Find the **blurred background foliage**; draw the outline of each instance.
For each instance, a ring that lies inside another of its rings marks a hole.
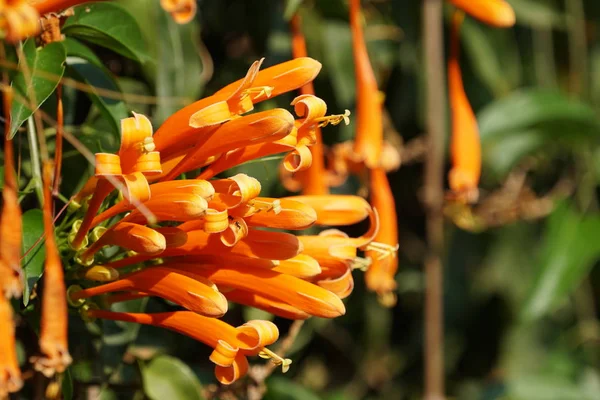
[[[598,309],[600,296],[600,220],[598,194],[600,175],[600,3],[596,0],[508,0],[516,10],[517,26],[511,29],[492,29],[468,17],[461,34],[463,76],[466,90],[480,123],[483,151],[482,201],[471,209],[450,207],[446,210],[445,309],[447,393],[452,398],[487,400],[600,399],[600,330]],[[265,56],[265,67],[291,58],[290,36],[286,19],[297,10],[302,14],[310,55],[324,66],[315,82],[316,94],[325,100],[332,114],[355,108],[355,88],[347,5],[345,0],[199,0],[197,18],[190,24],[177,26],[159,6],[159,0],[123,0],[81,7],[65,24],[66,76],[93,87],[123,91],[124,99],[104,97],[101,89],[83,93],[65,85],[66,126],[93,152],[118,149],[119,120],[133,110],[151,115],[155,127],[182,106],[244,75],[251,62]],[[396,198],[400,231],[400,271],[398,275],[398,305],[392,309],[381,308],[373,294],[366,293],[360,273],[355,273],[356,289],[347,302],[348,315],[331,321],[314,318],[306,322],[289,355],[295,360],[288,374],[275,373],[268,381],[267,399],[305,400],[418,399],[423,393],[423,306],[424,210],[421,203],[424,120],[424,73],[420,0],[364,0],[366,38],[387,110],[386,137],[398,147],[406,162],[390,179]],[[76,314],[71,320],[71,353],[76,361],[62,381],[65,398],[123,399],[201,399],[215,390],[208,348],[181,335],[151,327],[109,322],[85,324]],[[64,154],[63,195],[70,196],[92,172],[79,152],[69,146]],[[277,177],[277,158],[240,167],[263,182],[263,194],[285,195]],[[42,229],[41,214],[33,209],[25,214],[25,249],[34,244]],[[156,312],[174,308],[170,304],[154,299],[124,303],[119,308]],[[27,255],[26,266],[29,288],[38,280],[44,256],[41,250]],[[329,145],[352,137],[354,125],[325,128],[324,140]],[[246,319],[269,316],[237,306],[224,317],[235,326]],[[351,180],[335,192],[354,192],[360,189],[359,181]],[[271,100],[288,109],[293,93]],[[24,350],[36,338],[19,334]],[[56,102],[51,96],[42,107],[52,113]],[[283,337],[290,322],[277,319]],[[31,396],[39,389],[30,385],[21,396]],[[22,167],[26,175],[31,166],[24,159]],[[98,8],[102,12],[86,13],[86,7]]]

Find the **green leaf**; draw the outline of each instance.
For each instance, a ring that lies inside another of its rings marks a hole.
[[[567,204],[561,204],[550,216],[546,230],[544,245],[541,252],[542,257],[536,277],[523,311],[523,316],[527,319],[539,318],[549,312],[553,307],[576,289],[600,255],[600,243],[597,239],[600,234],[600,215],[584,215]]]
[[[303,1],[304,0],[286,0],[285,5],[283,16],[285,20],[291,20],[291,19],[298,10]]]
[[[62,378],[62,388],[63,400],[71,400],[73,397],[73,382],[70,370],[70,368],[69,368],[63,373]]]
[[[573,136],[574,133],[585,136],[600,136],[600,122],[595,112],[591,107],[584,103],[569,97],[559,92],[545,89],[523,89],[490,104],[478,114],[478,120],[482,141],[488,140],[497,135],[515,133],[534,126],[544,128],[550,127],[558,123],[569,124],[574,128],[574,132],[563,132],[563,136]]]
[[[287,378],[281,377],[272,377],[267,382],[267,392],[264,398],[266,400],[320,400],[321,398],[316,394],[307,388]]]
[[[114,3],[102,2],[83,5],[75,8],[75,15],[67,19],[62,31],[65,35],[75,37],[110,49],[124,56],[142,63],[146,62],[148,58],[146,46],[139,27],[134,17],[122,7]]]
[[[118,98],[121,91],[109,70],[104,67],[100,61],[88,47],[73,39],[67,39],[66,44],[68,57],[67,61],[69,73],[77,80],[87,85],[92,90],[86,93],[93,103],[110,123],[113,132],[118,136],[120,131],[120,120],[129,116],[129,111],[125,103],[122,98]],[[108,91],[104,95],[100,94],[103,90]]]
[[[24,213],[22,217],[23,231],[22,246],[24,257],[22,261],[25,277],[23,299],[24,306],[27,306],[31,292],[31,289],[39,279],[43,272],[43,268],[45,256],[45,248],[41,239],[44,234],[42,211],[38,209],[32,209]]]
[[[153,400],[177,399],[186,400],[199,400],[203,399],[201,385],[196,376],[190,367],[177,358],[165,355],[161,355],[154,358],[149,362],[141,367],[144,391],[147,396]]]
[[[63,44],[59,42],[55,42],[38,49],[36,48],[34,39],[28,39],[23,46],[23,52],[27,62],[28,70],[24,72],[20,63],[20,71],[13,81],[13,86],[18,96],[15,96],[12,106],[11,111],[12,118],[11,122],[10,137],[12,138],[23,122],[33,114],[48,98],[54,91],[63,75],[65,69],[64,65],[66,58],[66,53]],[[28,104],[23,103],[23,99],[29,99]],[[31,93],[34,98],[29,98]],[[33,109],[29,107],[33,105]]]
[[[507,0],[512,6],[515,12],[517,19],[517,23],[537,27],[552,27],[562,29],[566,27],[565,19],[557,8],[550,2],[543,0]]]

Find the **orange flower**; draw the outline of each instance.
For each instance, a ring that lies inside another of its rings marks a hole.
[[[14,324],[12,314],[12,308],[10,302],[4,296],[0,296],[0,398],[6,398],[9,393],[16,392],[20,390],[23,384],[17,358],[14,331]]]
[[[24,0],[12,0],[0,5],[0,28],[4,33],[5,40],[13,43],[39,33],[41,26],[39,22],[39,14],[34,7]]]
[[[168,266],[181,271],[209,279],[218,285],[229,287],[258,294],[259,295],[278,299],[311,315],[327,318],[334,318],[345,314],[345,307],[339,298],[330,292],[296,277],[264,269],[247,266],[235,268],[224,265],[218,265],[213,267],[206,265],[198,265],[183,263],[167,263]]]
[[[213,283],[205,279],[198,279],[173,268],[161,266],[146,269],[132,273],[116,281],[93,287],[72,292],[70,298],[74,301],[113,292],[125,291],[142,292],[152,296],[157,296],[171,301],[200,314],[213,317],[219,317],[225,314],[227,310],[227,302],[224,296],[216,288]]]
[[[300,202],[306,204],[317,212],[316,223],[320,225],[328,225],[335,226],[356,224],[369,216],[372,212],[372,208],[367,201],[358,196],[350,195],[313,195],[309,196],[292,196],[285,199]]]
[[[461,9],[475,18],[487,24],[498,27],[510,27],[514,25],[516,20],[514,11],[509,3],[504,0],[449,0],[453,5]]]
[[[12,101],[12,91],[4,91],[4,115],[6,116],[4,138],[4,187],[2,192],[3,204],[0,223],[0,296],[20,297],[23,290],[22,273],[20,261],[21,254],[22,222],[21,210],[18,199],[18,185],[14,165],[14,152],[12,140],[8,140],[10,132],[10,109]]]
[[[451,148],[452,166],[448,176],[450,188],[461,202],[475,202],[478,197],[478,184],[481,172],[481,146],[477,122],[464,90],[459,62],[459,31],[464,15],[460,12],[456,12],[453,18],[451,36],[451,52],[448,67],[449,93],[451,110],[452,128]]]
[[[179,311],[153,314],[133,313],[121,313],[91,309],[86,312],[91,317],[130,322],[151,325],[172,330],[190,337],[214,348],[209,358],[212,362],[216,364],[215,375],[218,381],[223,384],[230,384],[246,374],[248,367],[246,356],[252,355],[265,354],[277,364],[283,365],[284,371],[292,361],[278,357],[265,347],[277,341],[279,334],[277,327],[270,321],[252,320],[237,328],[215,318],[209,318],[187,311]]]
[[[379,212],[380,218],[380,227],[374,242],[383,244],[385,246],[376,249],[367,251],[367,256],[371,258],[372,262],[365,274],[365,280],[367,287],[371,290],[376,292],[379,296],[381,303],[387,306],[393,306],[396,302],[396,295],[394,292],[396,288],[396,283],[395,276],[398,266],[397,252],[398,240],[397,218],[394,199],[385,171],[381,168],[370,170],[371,201],[372,205]]]
[[[377,86],[377,82],[369,58],[360,19],[360,0],[350,0],[350,25],[352,33],[352,42],[357,88],[357,94],[356,133],[353,150],[360,160],[369,168],[373,168],[379,165],[381,155],[383,139],[383,130],[381,105],[382,99]]]
[[[35,8],[39,14],[44,14],[52,12],[57,12],[77,5],[83,3],[89,2],[89,0],[27,0],[27,2],[31,4],[31,6]]]
[[[326,172],[324,162],[324,152],[320,127],[317,126],[314,131],[315,142],[311,149],[313,161],[310,167],[303,171],[298,171],[295,176],[298,181],[302,182],[302,193],[306,195],[318,194],[319,195],[328,193],[328,186],[326,183]],[[292,37],[292,54],[294,58],[299,58],[307,56],[306,42],[302,30],[302,21],[300,16],[297,12],[293,17],[290,22]],[[310,82],[300,88],[301,94],[305,94],[314,95],[315,93],[312,82]]]
[[[196,0],[161,0],[160,3],[162,7],[165,11],[170,13],[175,22],[179,24],[184,24],[190,22],[195,16],[197,7]]]
[[[43,213],[46,255],[44,270],[44,290],[42,300],[41,324],[39,344],[42,355],[38,357],[33,357],[34,368],[49,377],[58,372],[62,372],[71,364],[72,360],[68,350],[67,337],[68,329],[68,317],[63,268],[54,237],[54,230],[52,218],[52,200],[51,191],[53,166],[47,162],[44,166],[44,198]]]
[[[118,182],[122,183],[123,195],[128,202],[136,204],[148,200],[150,196],[150,190],[146,177],[162,173],[160,162],[160,155],[155,149],[152,137],[152,127],[150,121],[143,115],[134,113],[134,117],[123,119],[121,123],[121,146],[118,154],[97,153],[95,176],[97,182],[85,216],[76,234],[71,241],[73,248],[78,249],[82,247],[86,235],[92,225],[93,220],[103,201],[114,189],[113,184]],[[84,189],[89,190],[87,184]]]

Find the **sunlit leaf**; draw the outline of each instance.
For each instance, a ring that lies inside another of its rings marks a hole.
[[[48,98],[56,88],[65,70],[64,64],[66,59],[66,53],[63,44],[59,42],[55,42],[40,48],[36,48],[35,40],[29,39],[24,44],[22,50],[27,61],[25,69],[25,64],[20,64],[20,71],[13,81],[13,86],[16,92],[11,111],[12,116],[10,134],[12,138],[18,129],[24,121],[32,115]]]
[[[196,376],[190,367],[177,358],[165,355],[161,355],[154,358],[149,362],[141,367],[143,381],[144,391],[149,398],[153,400],[179,399],[184,400],[202,400],[202,387]]]
[[[86,4],[75,8],[75,15],[67,19],[62,31],[66,35],[81,39],[110,49],[124,56],[143,63],[147,61],[148,57],[146,46],[139,27],[134,17],[127,12],[122,6],[108,2]]]

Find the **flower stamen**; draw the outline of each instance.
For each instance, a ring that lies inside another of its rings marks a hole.
[[[291,363],[292,365],[292,360],[288,358],[283,358],[272,351],[265,347],[258,353],[258,356],[264,359],[269,359],[274,365],[282,367],[282,372],[285,373],[289,370]]]
[[[319,123],[318,127],[324,127],[328,125],[332,125],[334,126],[344,122],[345,125],[349,125],[350,121],[349,117],[351,113],[347,108],[343,114],[337,114],[316,118],[315,121]]]

